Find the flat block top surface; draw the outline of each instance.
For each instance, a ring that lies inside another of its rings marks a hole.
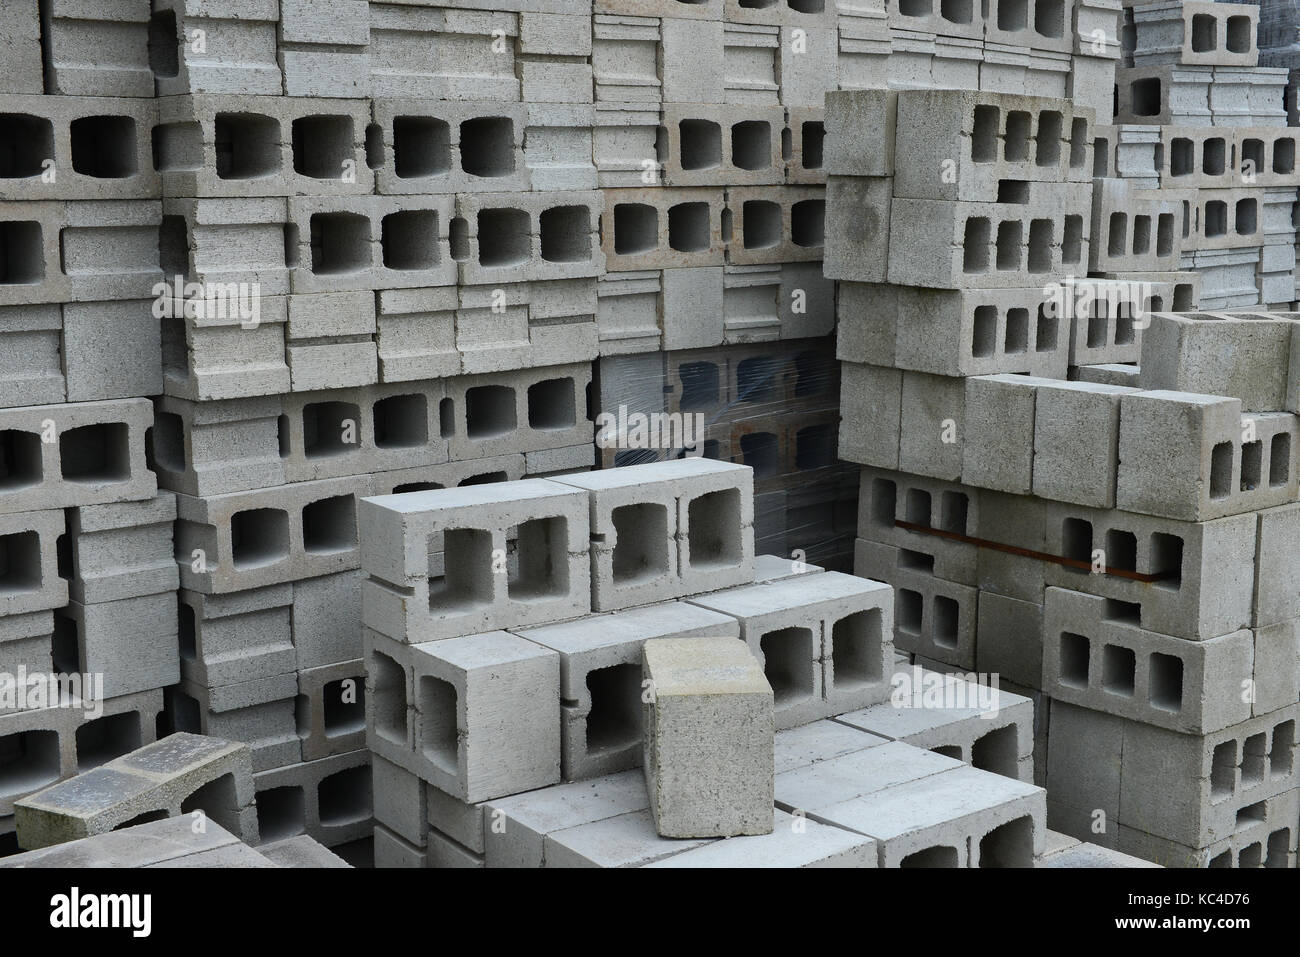
[[[875,840],[860,834],[807,819],[801,820],[779,809],[774,811],[774,828],[770,834],[742,836],[716,841],[665,858],[645,866],[653,867],[791,867],[808,865],[859,849],[874,856]]]
[[[886,742],[875,746],[856,751],[779,774],[775,777],[775,799],[781,806],[805,810],[818,809],[876,792],[895,785],[951,771],[963,767],[959,760],[899,742]]]
[[[238,839],[209,818],[203,831],[194,833],[192,819],[185,815],[150,822],[1,859],[0,867],[127,867],[140,866],[238,843]]]
[[[100,766],[19,800],[15,806],[44,810],[54,813],[80,817],[90,816],[129,799],[149,793],[157,786],[154,780],[138,775],[123,772],[108,766]]]
[[[686,457],[681,459],[571,474],[556,478],[551,481],[589,490],[598,490],[658,483],[670,485],[675,481],[701,476],[733,473],[739,477],[752,471],[751,467],[700,457]]]
[[[653,680],[656,699],[674,696],[741,694],[763,694],[771,698],[772,691],[761,667],[745,642],[729,637],[711,638],[662,638],[647,641],[643,649],[646,674]]]
[[[538,833],[545,833],[647,808],[649,804],[643,771],[636,769],[585,781],[563,784],[487,802],[484,806],[491,811],[502,811],[509,820],[517,822]]]
[[[902,783],[842,802],[817,808],[820,817],[880,839],[886,839],[953,821],[1018,800],[1044,794],[1042,789],[996,774],[963,765],[951,770]]]
[[[575,653],[619,644],[669,636],[688,630],[716,629],[718,637],[738,638],[738,625],[735,619],[685,602],[673,601],[635,608],[610,614],[593,615],[575,621],[518,631],[517,635],[564,653]]]
[[[543,479],[526,479],[512,482],[504,482],[367,497],[363,502],[399,513],[412,514],[435,512],[442,510],[552,498],[572,497],[580,494],[574,487]]]
[[[740,587],[689,598],[693,604],[743,618],[751,618],[771,613],[809,606],[820,602],[860,596],[870,596],[883,602],[893,588],[888,584],[832,571],[826,571],[818,574]]]
[[[886,738],[828,719],[823,719],[808,724],[777,732],[774,737],[775,774],[779,774],[835,757],[886,743]]]
[[[115,760],[109,765],[159,775],[171,775],[206,764],[219,758],[246,748],[245,744],[184,732],[177,732]]]
[[[415,652],[425,654],[466,670],[493,664],[524,661],[555,656],[555,651],[505,631],[496,631],[427,642],[412,646]]]

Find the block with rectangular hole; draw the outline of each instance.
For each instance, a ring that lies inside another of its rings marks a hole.
[[[1231,834],[1206,846],[1194,847],[1153,835],[1121,823],[1118,830],[1119,849],[1128,854],[1138,855],[1163,867],[1255,868],[1260,867],[1294,867],[1297,834],[1293,822],[1300,807],[1300,792],[1293,790],[1258,803]]]
[[[59,509],[36,512],[0,514],[0,593],[4,598],[4,615],[17,615],[60,607],[68,601],[68,582],[60,576],[59,541],[65,532],[65,517]]]
[[[526,190],[530,187],[530,171],[524,161],[524,134],[529,122],[525,104],[500,101],[457,101],[404,98],[375,100],[375,117],[383,136],[383,162],[375,174],[380,194]]]
[[[150,158],[150,135],[157,122],[158,106],[154,99],[120,98],[108,96],[44,96],[0,95],[0,129],[16,144],[0,166],[0,197],[12,200],[86,200],[158,198],[160,181]],[[43,175],[50,167],[58,171],[54,178]]]
[[[307,761],[362,749],[365,745],[365,671],[363,661],[359,659],[298,671],[298,695],[295,703],[297,722],[302,739],[303,760]]]
[[[180,591],[176,604],[181,674],[188,681],[211,689],[277,677],[293,672],[297,663],[294,642],[296,637],[306,643],[319,626],[315,618],[304,616],[294,629],[296,587],[286,583],[220,595],[208,595],[186,589]],[[316,580],[300,583],[306,589]],[[341,608],[336,614],[346,618]]]
[[[822,259],[826,233],[826,191],[820,187],[785,186],[781,187],[729,187],[727,191],[727,207],[734,223],[732,236],[726,247],[728,264],[745,265],[778,262],[812,261]],[[672,230],[672,210],[670,210],[670,234]]]
[[[1120,718],[1123,733],[1123,754],[1119,795],[1120,821],[1130,828],[1195,848],[1206,847],[1252,824],[1267,811],[1267,802],[1295,788],[1300,768],[1296,761],[1298,704],[1201,736],[1188,735]]]
[[[0,753],[7,755],[0,773],[0,811],[12,818],[14,802],[25,794],[36,791],[78,772],[88,770],[155,740],[156,722],[163,708],[162,691],[156,690],[93,702],[87,698],[77,699],[77,689],[69,688],[60,705],[0,713]],[[102,708],[98,717],[91,713]]]
[[[600,232],[607,270],[616,271],[719,265],[724,262],[725,238],[722,233],[723,211],[727,204],[724,190],[719,187],[675,188],[656,187],[650,188],[605,190]],[[780,232],[780,208],[776,212],[776,233]]]
[[[605,198],[600,191],[568,191],[517,193],[464,193],[457,195],[451,238],[451,251],[458,264],[461,284],[482,284],[598,277],[603,271],[605,253],[601,250],[599,232]]]
[[[443,420],[448,411],[443,382],[434,382],[377,385],[359,389],[315,391],[284,396],[278,432],[280,454],[287,482],[309,481],[372,471],[384,471],[445,463],[448,437]]]
[[[1160,727],[1192,734],[1213,732],[1251,717],[1251,703],[1242,692],[1254,679],[1256,642],[1254,632],[1243,630],[1195,642],[1140,629],[1126,613],[1123,603],[1054,587],[1046,590],[1043,624],[1043,689],[1055,699]]]
[[[590,778],[638,766],[643,756],[641,649],[647,640],[670,637],[740,637],[736,619],[683,602],[668,602],[519,631],[519,636],[560,653],[561,676],[563,777],[567,782]]]
[[[904,549],[860,539],[856,542],[854,570],[856,574],[891,583],[894,589],[894,640],[899,650],[911,652],[967,670],[974,669],[978,588],[940,579],[922,563],[899,558]]]
[[[572,487],[536,479],[370,498],[362,503],[363,566],[370,578],[364,585],[364,617],[367,625],[395,639],[413,644],[501,628],[515,628],[578,617],[591,610],[589,519],[588,494]]]
[[[858,362],[885,361],[899,368],[949,376],[971,376],[1004,373],[1023,373],[1063,379],[1069,352],[1069,320],[1054,313],[1045,303],[1042,287],[944,291],[911,287],[841,284],[838,305],[838,354],[842,360]]]
[[[751,582],[753,577],[752,470],[747,467],[687,456],[673,461],[558,477],[554,481],[585,490],[590,498],[592,545],[592,608],[597,611],[610,611]]]
[[[1293,322],[1269,318],[1266,314],[1154,313],[1148,317],[1149,325],[1144,331],[1141,382],[1143,389],[1173,390],[1235,397],[1241,401],[1243,410],[1260,411],[1294,410],[1297,404],[1290,391],[1289,376]]]
[[[1042,848],[1045,813],[1044,792],[1022,781],[964,765],[950,755],[901,742],[872,737],[876,743],[790,769],[776,777],[776,803],[780,809],[876,838],[880,867],[939,867],[1026,866]]]
[[[55,617],[54,655],[56,667],[74,673],[102,675],[104,696],[112,697],[169,686],[180,680],[175,594],[169,591],[158,594],[140,596],[86,605],[71,600]]]
[[[893,656],[894,619],[892,589],[881,580],[873,581],[832,571],[722,591],[690,599],[691,603],[739,619],[741,636],[761,664],[774,693],[776,724],[779,730],[881,702],[889,696],[888,666]]]
[[[1021,287],[1083,269],[1088,260],[1090,185],[1026,181],[999,192],[994,201],[982,202],[893,199],[889,240],[889,281],[897,283],[955,288]],[[937,270],[923,267],[931,258],[938,264]]]
[[[643,676],[651,692],[644,704],[644,768],[654,825],[660,836],[676,838],[728,837],[744,834],[767,834],[773,830],[773,691],[750,647],[730,637],[654,638],[643,645]]]
[[[837,716],[834,720],[866,732],[952,757],[976,768],[1031,783],[1033,779],[1033,701],[988,684],[978,685],[959,675],[945,675],[916,666],[894,674],[896,697],[891,701]],[[900,676],[908,680],[899,684]]]
[[[556,365],[515,371],[506,376],[486,374],[458,377],[446,384],[450,404],[441,410],[444,425],[450,420],[450,452],[452,460],[461,461],[502,454],[538,451],[591,443],[596,430],[587,414],[587,391],[593,373],[590,362]]]
[[[160,99],[157,138],[162,178],[168,195],[215,197],[366,194],[374,189],[374,174],[366,161],[365,139],[371,113],[362,100],[288,96],[193,95]]]
[[[175,540],[182,586],[211,595],[265,586],[356,568],[359,562],[357,502],[371,492],[369,475],[351,477],[298,483],[263,489],[197,498],[183,494],[177,495],[178,511]]]
[[[405,759],[425,781],[470,804],[559,782],[561,765],[560,658],[556,651],[504,632],[489,632],[411,646],[413,756]]]
[[[363,749],[256,772],[253,781],[256,791],[256,816],[259,829],[266,828],[275,839],[304,833],[322,844],[332,847],[363,838],[373,830],[373,792],[369,753]]]
[[[1085,382],[1062,382],[1035,384],[1033,456],[1033,494],[1046,499],[1104,508],[1114,507],[1120,420],[1121,397],[1139,391],[1132,388]]]
[[[1135,282],[1089,279],[1084,282],[1067,282],[1062,289],[1062,327],[1069,342],[1070,364],[1138,363],[1141,356],[1141,345],[1148,318],[1159,297],[1139,280]]]
[[[1191,2],[1166,2],[1147,4],[1133,13],[1134,46],[1133,63],[1138,66],[1169,64],[1227,66],[1256,66],[1259,52],[1255,42],[1260,8],[1251,6],[1239,11],[1232,7],[1220,8],[1209,2]]]
[[[978,546],[973,540],[979,525],[979,496],[973,489],[908,474],[867,468],[860,473],[857,536],[899,549],[898,560],[903,566],[931,571],[942,579],[973,585],[977,583]]]
[[[457,265],[453,253],[452,223],[456,204],[450,196],[431,195],[416,197],[297,197],[289,199],[289,230],[293,241],[292,286],[294,293],[309,293],[447,285],[455,282]]]
[[[20,846],[29,850],[105,832],[141,818],[150,819],[202,812],[220,825],[251,843],[257,843],[257,823],[248,745],[179,732],[17,801],[14,807]]]
[[[1024,201],[1012,198],[1017,191],[1028,193],[1028,182],[1088,182],[1092,175],[1092,110],[1074,106],[1067,100],[1044,97],[952,90],[903,90],[898,93],[895,148],[897,155],[894,196],[935,200]],[[901,159],[921,155],[953,158],[948,176],[938,176],[926,165]]]
[[[1109,599],[1142,629],[1192,640],[1205,640],[1249,627],[1252,621],[1256,547],[1256,514],[1250,513],[1197,523],[1179,521],[1115,510],[1097,510],[1056,503],[1047,503],[1044,552],[1059,559],[1043,563],[1046,584],[1083,592]]]
[[[1285,503],[1294,497],[1297,479],[1295,462],[1297,419],[1292,413],[1242,413],[1240,399],[1164,390],[1127,393],[1121,398],[1118,482],[1116,504],[1120,509],[1192,521],[1201,521]]]

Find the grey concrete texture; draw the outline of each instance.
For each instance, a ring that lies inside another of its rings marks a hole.
[[[649,639],[643,646],[643,681],[648,683],[644,700],[644,770],[654,827],[660,836],[674,838],[708,838],[772,833],[774,693],[757,659],[746,645],[728,636],[714,637]]]
[[[256,844],[258,831],[253,801],[253,780],[247,745],[180,732],[22,799],[14,805],[20,846],[30,850],[104,833],[142,815],[201,815]]]

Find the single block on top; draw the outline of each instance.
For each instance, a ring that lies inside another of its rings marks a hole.
[[[697,838],[771,833],[773,827],[774,745],[773,693],[759,665],[745,644],[731,637],[653,639],[643,647],[643,676],[650,684],[644,714],[645,737],[644,754],[645,779],[656,829],[662,837]]]
[[[372,497],[361,501],[362,563],[368,578],[363,589],[363,615],[366,625],[399,641],[415,643],[581,617],[591,611],[590,585],[588,495],[583,491],[543,479]]]
[[[552,480],[585,490],[590,494],[591,554],[594,611],[611,611],[752,582],[754,577],[753,471],[750,467],[693,457],[669,461],[568,475]]]

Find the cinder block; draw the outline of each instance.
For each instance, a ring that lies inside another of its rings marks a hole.
[[[1045,552],[1065,560],[1043,564],[1046,584],[1099,595],[1126,607],[1129,616],[1136,610],[1141,629],[1193,640],[1204,640],[1249,627],[1251,621],[1256,530],[1255,515],[1242,515],[1200,523],[1181,522],[1118,511],[1093,510],[1048,503],[1045,521]]]
[[[647,640],[670,637],[739,637],[739,624],[732,618],[683,602],[670,602],[584,618],[576,621],[520,631],[519,636],[560,653],[562,713],[563,777],[567,782],[591,778],[638,766],[642,759],[642,648]]]
[[[530,867],[555,866],[546,856],[550,848],[547,838],[549,834],[593,822],[649,809],[644,778],[640,771],[626,771],[592,781],[561,785],[490,801],[483,804],[486,821],[499,822],[497,827],[487,827],[484,836],[485,860],[488,867]]]
[[[1279,504],[1294,496],[1295,417],[1288,413],[1257,413],[1242,418],[1239,399],[1158,390],[1126,394],[1121,401],[1117,506],[1126,510],[1193,521],[1200,521]]]
[[[374,828],[373,793],[369,752],[362,750],[264,771],[254,774],[259,825],[278,837],[305,833],[327,847],[335,847],[370,836]]]
[[[609,611],[747,583],[753,580],[752,471],[746,467],[689,457],[666,462],[567,476],[554,480],[588,492],[590,505],[592,539],[592,610]]]
[[[56,510],[0,515],[0,593],[5,594],[5,615],[15,615],[58,608],[68,601],[68,582],[59,575],[58,542],[66,529],[63,512]]]
[[[111,697],[170,686],[180,680],[175,596],[168,592],[85,605],[73,600],[55,619],[56,635],[68,643],[58,656],[67,655],[69,664],[76,662],[79,673],[103,675],[104,693]]]
[[[878,703],[888,696],[887,664],[892,660],[893,620],[889,585],[831,571],[820,574],[728,590],[690,599],[691,603],[739,619],[740,634],[762,666],[774,693],[776,726],[781,729]]]
[[[1120,423],[1121,397],[1137,390],[1092,383],[1063,382],[1035,384],[1033,459],[1033,494],[1042,498],[1102,508],[1114,507]]]
[[[898,741],[956,758],[979,769],[1033,783],[1033,701],[990,685],[981,686],[960,675],[944,675],[915,666],[895,672],[892,701],[838,716],[835,720],[890,740]]]
[[[643,645],[643,674],[652,692],[644,708],[645,741],[643,761],[653,824],[661,837],[724,837],[742,834],[764,834],[772,832],[773,731],[772,690],[749,649],[728,637],[658,638]]]
[[[1149,316],[1149,327],[1144,331],[1141,382],[1142,389],[1169,390],[1230,396],[1240,399],[1244,410],[1273,411],[1292,408],[1288,390],[1292,322],[1270,321],[1266,318],[1158,313]]]
[[[413,643],[474,633],[497,627],[515,628],[581,616],[590,612],[589,497],[584,492],[541,479],[378,497],[362,502],[364,567],[370,578],[364,585],[364,618],[367,625],[400,641]],[[439,575],[429,556],[446,552],[460,556]]]
[[[560,706],[560,659],[558,653],[507,633],[497,632],[416,645],[410,650],[413,689],[414,766],[422,778],[457,798],[471,803],[559,782],[561,761]],[[381,679],[371,672],[369,697],[382,696],[374,707],[387,711]]]
[[[1251,717],[1251,704],[1241,692],[1253,679],[1255,664],[1255,635],[1246,629],[1195,643],[1143,630],[1125,620],[1124,612],[1106,599],[1057,588],[1047,588],[1043,622],[1043,690],[1054,699],[1162,727],[1193,734],[1213,732]]]
[[[86,772],[76,778],[24,798],[14,806],[20,845],[29,850],[102,833],[143,815],[175,816],[199,811],[251,843],[257,843],[258,834],[248,747],[242,744],[178,733]]]
[[[300,671],[298,675],[298,696],[296,700],[296,717],[302,744],[303,760],[308,761],[365,748],[365,714],[364,693],[366,676],[363,661],[359,659]]]

